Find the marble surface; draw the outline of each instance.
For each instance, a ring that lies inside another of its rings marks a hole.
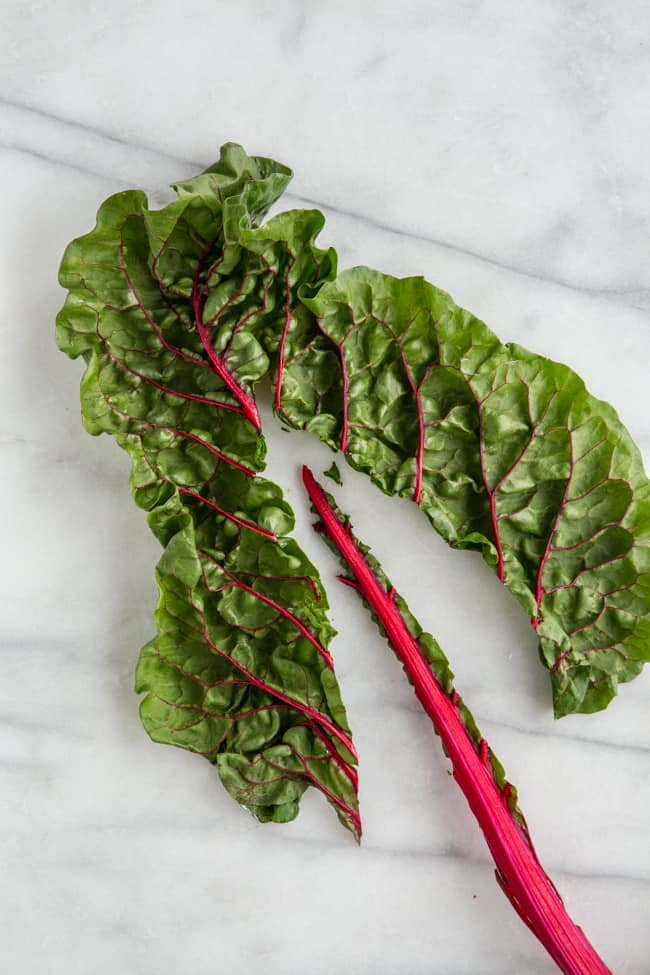
[[[272,474],[285,484],[299,516],[299,537],[323,570],[340,634],[333,648],[361,759],[364,842],[357,850],[318,795],[307,794],[298,821],[286,826],[259,826],[229,799],[206,761],[149,742],[139,723],[132,683],[138,648],[151,635],[157,546],[127,494],[127,459],[108,438],[91,439],[81,429],[78,404],[79,369],[55,350],[52,321],[62,298],[55,273],[65,242],[90,227],[100,200],[126,185],[144,186],[156,202],[167,198],[166,184],[210,162],[227,139],[291,164],[297,173],[286,205],[319,204],[329,218],[323,240],[338,247],[342,266],[363,262],[397,274],[424,273],[507,337],[574,365],[596,394],[612,401],[650,458],[648,411],[649,321],[650,11],[640,0],[617,6],[600,0],[373,3],[369,0],[157,3],[4,0],[0,49],[1,288],[0,431],[4,606],[0,628],[0,969],[20,975],[92,975],[263,971],[269,975],[548,975],[556,970],[497,889],[482,839],[447,771],[436,740],[393,659],[352,593],[334,582],[335,563],[312,533],[295,466],[300,457],[322,470],[331,456],[308,438],[283,436],[266,411]],[[539,853],[578,919],[618,975],[643,975],[650,956],[650,673],[624,688],[607,713],[552,722],[546,676],[537,663],[534,634],[518,608],[476,557],[449,551],[411,505],[388,501],[347,472],[340,497],[405,596],[451,657],[460,687],[519,790]]]

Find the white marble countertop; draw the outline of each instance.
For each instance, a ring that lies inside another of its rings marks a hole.
[[[611,3],[410,0],[390,5],[363,0],[155,3],[151,0],[4,2],[0,50],[0,166],[2,170],[0,424],[4,604],[0,640],[0,969],[20,975],[188,975],[200,971],[300,975],[550,975],[555,969],[495,885],[487,851],[401,671],[353,594],[334,582],[335,563],[312,532],[297,475],[298,458],[323,469],[331,455],[306,437],[287,438],[268,420],[272,475],[285,484],[299,517],[301,540],[323,570],[340,632],[333,649],[360,755],[364,843],[358,850],[318,795],[307,793],[299,819],[287,826],[259,825],[231,801],[208,763],[184,752],[151,744],[140,725],[132,685],[138,649],[152,632],[157,546],[128,494],[127,459],[108,438],[92,439],[81,429],[78,402],[79,369],[54,348],[53,319],[63,297],[55,276],[65,242],[91,227],[100,200],[126,185],[144,186],[158,202],[171,179],[192,174],[229,139],[291,165],[297,173],[286,204],[317,203],[329,217],[323,240],[338,247],[342,266],[363,262],[397,274],[423,273],[485,319],[500,335],[572,364],[596,394],[613,402],[649,460],[650,159],[650,10],[645,2]],[[624,688],[606,713],[552,721],[546,675],[536,661],[535,637],[525,617],[476,556],[451,552],[424,524],[414,506],[387,500],[346,471],[341,500],[409,602],[451,657],[461,690],[518,787],[538,851],[569,905],[617,975],[644,975],[650,955],[650,672]]]

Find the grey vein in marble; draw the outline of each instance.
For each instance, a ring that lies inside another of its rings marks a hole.
[[[130,150],[125,174],[118,178],[125,185],[142,185],[156,196],[160,195],[160,183],[153,180],[151,169],[158,171],[161,163],[171,161],[176,167],[175,179],[181,169],[198,171],[208,164],[173,156],[157,148],[143,145],[119,137],[109,132],[43,111],[36,107],[0,99],[0,112],[8,114],[10,124],[12,112],[27,113],[36,121],[68,127],[72,138],[57,147],[57,154],[47,154],[34,147],[34,143],[49,142],[48,135],[30,131],[33,141],[28,145],[7,141],[0,142],[0,149],[12,149],[73,168],[85,174],[101,176],[116,181],[116,171],[121,174],[125,171],[124,150]],[[650,290],[639,283],[618,287],[596,288],[581,282],[546,274],[537,269],[508,263],[496,256],[478,252],[454,242],[379,221],[366,214],[317,199],[312,199],[290,191],[284,195],[283,200],[297,205],[317,208],[359,221],[371,228],[448,250],[484,263],[494,268],[596,297],[607,297],[641,309],[650,309]],[[90,150],[93,164],[85,167],[74,161],[78,148],[72,134],[76,131],[92,139],[91,145],[84,145],[84,154]],[[119,147],[117,152],[108,153],[116,157],[109,167],[97,157],[106,154],[104,139]],[[135,174],[145,170],[140,180]],[[137,155],[138,159],[132,160],[132,153]]]

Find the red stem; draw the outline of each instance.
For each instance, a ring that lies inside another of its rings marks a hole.
[[[349,427],[349,415],[348,411],[349,389],[349,380],[343,347],[343,342],[340,349],[341,360],[342,378],[343,412],[342,421],[341,438],[339,448],[342,452],[346,451],[348,443]]]
[[[491,522],[498,559],[497,572],[499,580],[503,583],[505,581],[504,558],[499,528],[499,520],[496,508],[496,493],[497,487],[491,489],[488,480],[486,466],[484,433],[483,432],[483,419],[482,402],[477,402],[478,407],[479,425],[479,451],[481,471],[485,489],[489,499],[490,515]]]
[[[273,541],[278,541],[277,536],[272,532],[255,523],[251,522],[223,509],[210,499],[205,497],[194,491],[178,485],[178,490],[180,494],[191,497],[207,506],[227,519],[240,526],[244,527]]]
[[[291,292],[289,276],[292,265],[287,270],[285,276],[285,287],[286,291],[285,298],[285,320],[279,343],[278,358],[278,365],[276,383],[274,404],[277,411],[281,409],[283,375],[285,363],[285,355],[286,343],[292,319],[291,304]]]
[[[317,722],[324,728],[345,747],[355,760],[358,758],[355,748],[350,737],[344,732],[329,718],[316,709],[285,693],[257,677],[231,654],[228,653],[212,641],[207,630],[207,624],[204,624],[202,632],[205,640],[214,652],[225,659],[246,678],[247,682],[273,697],[285,703],[292,709],[306,715],[309,718]]]
[[[205,557],[223,572],[231,580],[230,584],[240,588],[275,610],[278,614],[288,620],[316,650],[325,662],[329,669],[334,670],[333,658],[329,652],[301,620],[281,604],[245,583],[234,573],[206,553]],[[207,590],[212,591],[207,583],[204,579]]]
[[[203,290],[200,286],[200,274],[203,264],[203,257],[198,263],[192,289],[192,301],[197,330],[206,353],[216,372],[226,387],[235,397],[240,404],[244,414],[258,432],[261,428],[261,422],[254,398],[238,384],[215,349],[210,338],[209,327],[203,320]]]
[[[387,593],[368,564],[348,528],[341,522],[309,469],[303,466],[303,481],[326,532],[349,567],[363,596],[376,614],[415,688],[416,695],[433,722],[453,766],[453,774],[482,830],[495,863],[497,880],[517,912],[544,946],[564,975],[612,975],[579,928],[571,920],[553,884],[541,866],[526,835],[513,817],[507,801],[494,780],[487,744],[482,742],[478,752],[460,717],[457,695],[447,696],[433,674],[416,640],[411,634],[395,603],[394,589]]]
[[[321,598],[313,578],[309,576],[280,576],[256,573],[246,570],[239,570],[241,574],[254,578],[263,580],[283,582],[284,581],[301,581],[306,583],[311,589],[315,602],[319,603]]]
[[[570,472],[565,485],[561,502],[550,530],[546,545],[538,566],[535,594],[536,604],[536,615],[531,621],[535,631],[542,620],[541,609],[542,600],[545,593],[543,582],[544,569],[551,551],[561,516],[564,511],[575,465],[572,436],[569,430]],[[566,654],[565,654],[555,663],[559,664]]]
[[[425,427],[424,418],[422,410],[421,391],[421,387],[417,386],[414,391],[416,400],[418,417],[419,436],[417,453],[416,458],[416,475],[413,500],[417,505],[421,504],[424,454],[425,432]]]
[[[343,758],[334,746],[330,739],[326,736],[318,725],[312,721],[309,724],[313,732],[326,747],[331,756],[351,782],[356,792],[358,792],[358,784],[359,786],[358,776],[355,769],[347,762]]]
[[[488,491],[491,521],[497,552],[498,558],[497,575],[502,584],[505,580],[504,563],[504,558],[498,522],[499,521],[496,510],[496,496],[494,491]]]

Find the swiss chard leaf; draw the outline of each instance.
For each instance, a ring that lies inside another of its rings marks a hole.
[[[313,316],[302,315],[286,332],[284,361],[277,366],[277,400],[281,417],[295,427],[313,430],[333,448],[342,450],[352,466],[367,473],[384,492],[410,497],[422,508],[436,530],[454,547],[476,549],[527,611],[539,637],[541,659],[550,672],[556,716],[603,709],[617,692],[617,684],[635,677],[650,657],[650,489],[638,450],[612,407],[590,395],[573,370],[512,344],[503,345],[484,324],[422,278],[399,279],[359,266],[314,290],[302,289],[303,304]]]
[[[452,546],[477,549],[531,616],[552,679],[556,714],[605,708],[619,682],[631,679],[650,656],[650,489],[637,451],[612,408],[592,398],[572,370],[497,339],[483,324],[421,278],[400,280],[360,267],[336,276],[336,254],[314,244],[324,219],[317,211],[291,211],[259,224],[292,175],[286,168],[229,144],[216,165],[176,187],[177,200],[158,211],[149,211],[144,193],[122,192],[103,203],[94,230],[67,247],[59,278],[70,293],[57,321],[57,342],[72,359],[83,355],[82,414],[90,433],[110,432],[132,458],[131,491],[164,549],[156,571],[160,593],[156,635],[142,650],[136,676],[144,725],[153,739],[201,753],[215,765],[227,790],[261,820],[291,820],[308,785],[321,789],[344,825],[359,837],[356,758],[330,654],[326,596],[313,566],[292,538],[293,516],[278,487],[261,476],[266,453],[254,393],[256,383],[275,369],[275,408],[291,425],[313,430],[388,493],[411,496]],[[304,480],[327,530],[352,571],[353,580],[386,631],[436,728],[497,863],[497,877],[517,910],[566,973],[608,971],[566,912],[534,854],[514,791],[455,690],[447,661],[436,642],[423,632],[375,562],[308,473]]]
[[[70,293],[56,323],[59,346],[71,357],[83,356],[88,364],[82,382],[82,418],[91,434],[111,433],[132,458],[131,486],[135,502],[149,513],[149,525],[165,549],[156,570],[161,597],[156,614],[157,634],[141,651],[135,688],[144,694],[141,717],[151,738],[198,752],[214,763],[227,790],[261,820],[288,821],[296,815],[301,794],[311,784],[323,791],[344,825],[360,836],[354,748],[327,644],[334,632],[327,618],[327,600],[314,567],[290,536],[294,517],[279,488],[259,475],[266,453],[249,384],[268,368],[268,359],[252,333],[240,328],[272,315],[277,293],[284,296],[293,263],[315,280],[324,252],[308,256],[299,248],[301,221],[278,221],[257,240],[255,224],[285,185],[289,171],[267,160],[248,158],[239,147],[226,146],[220,162],[195,179],[176,187],[180,198],[158,212],[148,210],[145,196],[138,192],[119,193],[102,204],[95,229],[67,247],[59,278]],[[281,244],[272,237],[288,232]],[[219,345],[212,344],[218,326]],[[246,235],[250,250],[240,244]]]

